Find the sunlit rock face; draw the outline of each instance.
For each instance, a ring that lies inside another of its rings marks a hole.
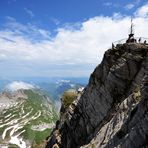
[[[104,57],[101,63],[96,68],[90,77],[89,83],[83,91],[84,92],[79,93],[77,99],[73,101],[69,107],[64,110],[62,105],[61,119],[57,122],[56,127],[52,133],[47,144],[46,148],[49,148],[55,145],[64,148],[93,147],[100,148],[107,147],[111,148],[113,147],[134,148],[143,147],[148,145],[148,46],[143,44],[133,43],[129,43],[127,44],[117,45],[114,49],[110,49],[104,53]]]

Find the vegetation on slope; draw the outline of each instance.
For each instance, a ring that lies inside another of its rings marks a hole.
[[[69,91],[65,91],[62,97],[62,101],[65,107],[65,108],[69,107],[69,106],[77,97],[77,92],[73,90],[67,90]]]
[[[36,91],[32,90],[27,90],[25,91],[24,91],[28,98],[21,103],[8,109],[3,111],[0,115],[0,119],[1,121],[0,125],[5,124],[7,124],[1,127],[0,126],[0,131],[1,135],[2,135],[5,129],[17,124],[19,125],[20,129],[17,129],[14,134],[15,135],[16,135],[20,133],[22,134],[20,135],[25,141],[29,141],[30,144],[32,144],[32,148],[37,148],[38,145],[43,145],[44,141],[46,138],[50,133],[51,129],[52,129],[54,124],[58,118],[58,116],[52,103],[47,100],[46,96]],[[8,130],[6,134],[5,141],[8,140],[8,142],[11,138],[10,134],[13,128],[9,130]],[[16,147],[15,144],[9,144],[9,147]],[[50,124],[52,125],[45,128],[44,125],[50,125]],[[13,123],[15,124],[11,124],[11,121],[17,121]],[[32,128],[35,126],[37,126],[36,130]],[[0,139],[0,144],[4,143],[3,142],[3,140],[1,141]],[[12,115],[10,117],[6,117],[10,114]],[[22,129],[21,127],[22,125]]]

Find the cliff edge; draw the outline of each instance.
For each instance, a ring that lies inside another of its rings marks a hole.
[[[47,143],[46,148],[58,147],[63,148],[77,148],[81,147],[86,148],[101,148],[108,147],[110,148],[115,147],[132,148],[136,148],[148,146],[148,46],[143,44],[133,43],[124,43],[126,44],[117,45],[114,49],[110,49],[104,53],[104,57],[100,65],[98,65],[90,77],[89,82],[83,92],[79,93],[76,99],[66,108],[64,108],[64,104],[62,104],[61,112],[61,116]]]

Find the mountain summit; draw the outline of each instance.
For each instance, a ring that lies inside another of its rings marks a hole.
[[[46,148],[50,148],[53,146],[57,146],[61,148],[77,148],[81,147],[86,148],[101,148],[105,147],[114,148],[112,147],[136,148],[143,147],[148,145],[148,77],[148,45],[143,43],[133,43],[129,42],[131,43],[117,44],[114,48],[109,50],[105,52],[103,60],[100,65],[98,65],[90,77],[89,82],[85,89],[78,95],[77,99],[72,102],[69,107],[64,110],[64,114],[61,110],[61,116],[59,121],[57,121],[56,127],[52,133],[47,144]]]

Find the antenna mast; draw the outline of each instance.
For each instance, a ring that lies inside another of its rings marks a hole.
[[[136,41],[136,39],[134,39],[134,31],[133,27],[134,29],[133,18],[131,16],[131,21],[130,32],[129,36],[126,42],[127,43],[135,43]]]
[[[133,29],[134,25],[133,24],[133,18],[131,16],[131,23],[130,34],[134,34]]]

